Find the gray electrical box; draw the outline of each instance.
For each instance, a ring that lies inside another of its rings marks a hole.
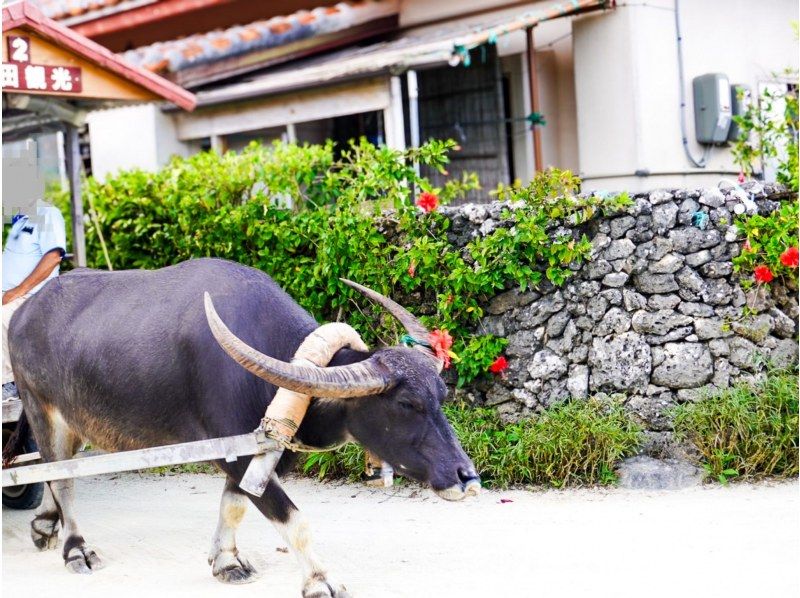
[[[752,100],[751,91],[749,86],[741,84],[731,84],[731,93],[732,117],[739,116],[745,113],[751,104]],[[733,142],[737,140],[740,134],[740,126],[734,121],[732,121],[728,135],[727,140]]]
[[[710,73],[693,78],[693,86],[695,117],[695,129],[697,142],[703,144],[718,144],[727,141],[731,122],[732,109],[730,84],[726,75],[719,73]]]

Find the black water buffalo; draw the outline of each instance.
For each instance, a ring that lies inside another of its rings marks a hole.
[[[311,369],[289,364],[297,347],[319,324],[261,271],[219,259],[197,259],[159,270],[106,272],[80,269],[53,280],[19,309],[11,321],[9,343],[14,373],[26,415],[44,458],[49,461],[69,459],[84,441],[109,452],[249,433],[258,425],[279,384],[291,390],[311,390],[315,398],[296,435],[302,442],[319,448],[353,438],[406,475],[429,484],[446,498],[460,498],[477,483],[477,475],[440,408],[446,392],[433,357],[406,347],[392,347],[370,352],[339,349],[328,368]],[[271,521],[296,553],[303,570],[303,596],[346,596],[344,587],[334,584],[313,555],[307,526],[275,476],[260,499],[243,493],[237,486],[251,458],[216,463],[227,476],[219,521],[209,557],[213,573],[221,581],[240,583],[251,579],[255,570],[238,552],[234,536],[249,499]],[[74,519],[73,480],[52,482],[32,523],[32,539],[39,549],[55,548],[60,524],[64,527],[63,557],[69,570],[85,574],[102,566],[100,558],[86,544]],[[212,335],[204,308],[204,292],[208,290],[221,319],[251,350],[252,363],[241,363],[262,377],[254,376],[225,353]],[[417,337],[427,333],[406,310],[386,298],[361,287],[360,291],[390,310]],[[279,462],[279,476],[293,465],[288,451]],[[366,397],[370,387],[386,389]]]

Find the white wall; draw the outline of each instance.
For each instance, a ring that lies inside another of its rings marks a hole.
[[[93,176],[102,181],[109,174],[113,174],[122,169],[140,168],[152,171],[164,166],[173,155],[189,156],[190,150],[187,145],[178,140],[173,120],[153,103],[92,112],[88,115],[87,120],[89,127]]]
[[[645,2],[620,2],[615,12],[588,15],[573,21],[573,34],[580,172],[590,188],[639,190],[665,186],[708,185],[739,173],[728,148],[712,148],[706,169],[694,168],[684,154],[681,142],[676,35],[672,0],[652,0]],[[798,6],[794,0],[772,0],[768,3],[749,0],[684,0],[679,6],[683,41],[687,131],[693,156],[700,158],[704,149],[694,142],[694,118],[691,81],[695,76],[710,72],[726,73],[732,83],[745,83],[755,90],[760,81],[771,80],[773,72],[798,66],[797,44],[789,22],[798,18]],[[634,177],[635,170],[650,171],[650,177]]]

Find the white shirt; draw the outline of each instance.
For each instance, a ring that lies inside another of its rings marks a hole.
[[[36,215],[32,217],[22,214],[14,216],[11,228],[6,239],[3,253],[2,291],[5,292],[21,284],[31,273],[44,255],[55,249],[59,249],[63,257],[66,249],[66,233],[64,220],[60,210],[41,201],[36,203]],[[58,275],[60,266],[56,265],[48,277],[29,292],[36,293],[49,279]]]

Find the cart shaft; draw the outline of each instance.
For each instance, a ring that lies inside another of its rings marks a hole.
[[[263,436],[259,437],[256,432],[241,435],[128,451],[9,468],[2,471],[2,487],[87,476],[173,465],[223,459],[233,461],[240,457],[262,453],[266,450],[277,448],[277,444],[273,447],[270,442],[265,444]]]

